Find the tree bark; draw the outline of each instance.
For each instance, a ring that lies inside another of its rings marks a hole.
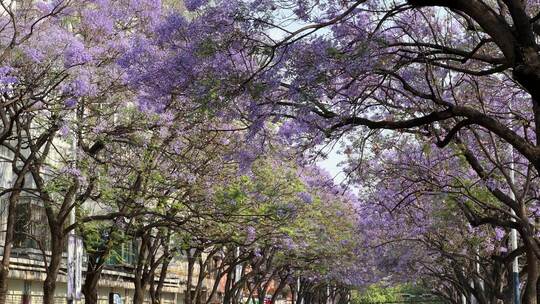
[[[167,274],[168,267],[170,263],[171,259],[169,256],[163,260],[160,272],[159,278],[157,284],[154,284],[154,281],[152,280],[151,279],[150,292],[152,299],[152,303],[155,304],[160,304],[162,299],[162,293],[163,287]],[[168,248],[166,254],[168,255]]]
[[[232,291],[232,285],[233,283],[232,278],[234,271],[234,267],[230,267],[226,276],[226,280],[224,289],[223,304],[229,304],[231,303]]]
[[[144,292],[146,288],[146,280],[144,272],[144,269],[147,263],[148,256],[149,236],[146,232],[142,236],[141,241],[135,274],[134,282],[135,288],[134,293],[133,304],[142,304],[144,300]]]
[[[7,216],[6,231],[4,243],[4,250],[0,267],[0,304],[5,304],[7,299],[8,285],[8,280],[11,254],[13,242],[14,234],[14,228],[16,219],[15,208],[16,210],[16,205],[19,200],[21,191],[16,190],[11,193],[8,201]],[[24,179],[21,177],[21,184]]]
[[[43,304],[54,304],[54,300],[56,285],[58,278],[58,273],[61,265],[62,257],[62,253],[64,252],[65,238],[61,227],[51,227],[51,255],[46,271],[46,278],[43,284]]]
[[[186,281],[185,300],[185,304],[192,304],[193,296],[192,298],[191,290],[193,278],[193,270],[195,263],[195,257],[191,256],[190,250],[187,250],[186,253],[188,263],[187,264],[187,277]]]
[[[98,298],[97,288],[99,279],[101,275],[101,270],[97,270],[93,269],[91,271],[91,267],[92,266],[88,265],[84,283],[82,290],[85,300],[85,304],[97,304]]]
[[[143,289],[141,285],[136,283],[135,286],[134,296],[133,300],[133,304],[142,304],[144,300],[144,293]]]
[[[523,296],[523,304],[537,304],[537,286],[539,273],[538,268],[538,259],[536,255],[532,250],[528,249],[526,254],[527,264],[527,280]]]

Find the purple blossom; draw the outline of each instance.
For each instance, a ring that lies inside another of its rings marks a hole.
[[[251,243],[255,240],[256,236],[256,229],[252,226],[248,226],[246,229],[246,241],[247,243]]]
[[[92,10],[87,10],[83,12],[83,16],[85,24],[90,30],[97,32],[102,35],[106,34],[112,34],[114,27],[114,20],[109,16],[100,10],[90,9]]]
[[[485,185],[489,190],[493,190],[497,188],[498,186],[498,185],[497,181],[491,178],[489,178],[486,182],[485,180]]]
[[[187,10],[192,11],[196,10],[207,3],[208,3],[208,0],[185,0],[184,3],[185,6]]]
[[[70,109],[74,108],[77,104],[77,100],[74,98],[69,98],[64,101],[64,103],[65,107],[69,109]]]
[[[313,199],[310,193],[306,192],[300,192],[298,195],[305,203],[309,204],[313,203]]]
[[[78,168],[67,166],[68,167],[63,167],[59,172],[64,175],[69,175],[75,178],[81,183],[85,183],[86,181],[86,179]]]
[[[31,60],[37,63],[41,63],[46,57],[45,53],[40,49],[31,47],[23,47],[22,49],[25,55]]]
[[[65,0],[53,0],[51,1],[39,1],[34,5],[44,14],[49,14],[51,13],[60,11],[60,8],[62,8],[63,12],[67,13],[70,11],[70,7],[65,7]]]
[[[172,142],[171,146],[173,150],[176,154],[180,154],[181,153],[184,146],[184,144],[183,142],[179,140],[174,140],[176,141]]]
[[[97,93],[97,89],[96,85],[92,83],[89,73],[86,71],[80,73],[70,82],[64,85],[63,90],[66,94],[70,94],[77,97],[88,96],[95,96]]]
[[[72,175],[77,177],[81,177],[82,176],[81,172],[78,168],[70,167],[63,167],[60,171],[60,173]]]
[[[167,127],[160,127],[159,130],[159,134],[160,138],[166,138],[171,135],[169,128]]]
[[[289,237],[285,237],[282,241],[283,245],[285,249],[291,250],[296,248],[296,245],[293,240]]]
[[[71,67],[77,65],[81,65],[86,63],[92,60],[92,56],[87,51],[83,43],[78,40],[74,40],[66,49],[64,52],[64,64],[66,68]]]
[[[15,70],[11,67],[7,66],[2,66],[4,67],[0,67],[0,86],[2,91],[7,91],[7,88],[17,83],[18,81],[17,77],[16,77],[10,74]]]
[[[536,217],[540,217],[540,205],[537,204],[536,206],[531,206],[528,208],[531,213]]]
[[[296,4],[297,4],[295,10],[294,8],[294,13],[301,19],[305,21],[309,20],[309,16],[308,11],[309,3],[305,0],[298,0]]]
[[[181,28],[186,25],[186,20],[181,14],[177,13],[173,13],[168,16],[165,21],[157,27],[156,31],[159,37],[158,42],[163,43],[170,40],[173,36],[175,32],[176,32]]]
[[[38,1],[35,3],[35,7],[43,13],[45,14],[49,14],[51,11],[51,4],[48,3],[43,1]]]
[[[255,257],[257,258],[261,258],[262,256],[262,254],[260,248],[255,248],[253,252]]]
[[[70,128],[69,130],[69,125],[66,123],[64,123],[60,128],[58,132],[59,132],[60,136],[65,137],[67,137],[69,134]]]
[[[495,238],[497,241],[501,241],[504,237],[506,233],[504,229],[497,227],[495,229]]]
[[[257,156],[254,152],[246,150],[242,150],[237,153],[237,157],[236,158],[238,162],[239,166],[239,171],[242,172],[248,172],[251,167],[254,161],[256,160]]]

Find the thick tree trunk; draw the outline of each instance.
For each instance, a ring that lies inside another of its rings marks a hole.
[[[527,281],[523,297],[523,304],[537,304],[537,286],[539,273],[538,268],[538,258],[532,250],[528,249],[526,254],[527,264]]]
[[[139,276],[136,272],[135,285],[134,296],[133,300],[133,304],[143,304],[145,298],[145,294],[148,284],[148,279],[145,275]]]
[[[108,239],[106,243],[104,248],[101,248],[102,250],[90,255],[89,254],[87,268],[84,283],[82,289],[85,299],[85,304],[97,304],[98,299],[98,295],[97,290],[99,280],[101,276],[106,257],[109,253],[112,245],[111,239]]]
[[[98,298],[97,288],[99,279],[101,275],[101,271],[95,270],[94,269],[90,270],[90,265],[89,265],[86,272],[84,284],[82,290],[85,300],[85,304],[97,304]]]
[[[234,267],[230,267],[227,274],[226,279],[224,291],[223,304],[230,304],[231,302],[232,290],[232,278],[234,270]]]
[[[7,216],[6,230],[5,235],[3,256],[2,257],[2,261],[0,265],[0,304],[5,304],[7,299],[8,285],[8,281],[10,262],[11,253],[14,235],[14,229],[16,218],[15,209],[20,197],[20,191],[15,191],[11,193],[8,201]]]
[[[537,279],[537,283],[536,286],[537,292],[536,299],[537,303],[540,303],[540,279]]]
[[[92,249],[93,253],[88,255],[88,261],[84,284],[82,289],[85,299],[85,304],[97,304],[98,298],[97,288],[106,259],[109,255],[114,243],[111,236],[119,227],[115,224],[108,229],[107,237],[102,244],[99,245],[97,249]],[[86,232],[81,228],[83,236]],[[89,248],[86,248],[87,252],[90,251]]]
[[[135,289],[134,294],[133,304],[143,304],[146,290],[150,281],[154,279],[154,273],[151,269],[150,271],[151,265],[148,264],[151,263],[152,256],[151,240],[150,231],[146,231],[141,237],[141,242],[139,250],[135,272],[134,285]]]
[[[136,282],[135,287],[134,296],[133,300],[133,304],[143,304],[144,298],[144,287],[139,284],[139,286]]]
[[[54,227],[51,231],[51,255],[47,269],[46,278],[43,284],[43,304],[54,304],[54,300],[56,285],[58,278],[58,273],[60,269],[62,258],[62,254],[64,250],[64,236],[62,233],[62,227]]]
[[[204,260],[204,262],[201,254],[197,254],[197,261],[199,266],[198,269],[198,276],[197,281],[194,298],[197,304],[203,303],[207,300],[203,297],[207,296],[203,293],[204,284],[204,281],[207,276],[207,271],[208,263],[211,258],[212,257],[208,257]]]
[[[191,293],[193,277],[193,270],[195,263],[195,258],[190,255],[190,254],[188,249],[187,256],[188,264],[186,285],[185,296],[185,304],[192,304],[192,302],[193,298]]]
[[[151,280],[151,291],[152,303],[155,304],[160,304],[162,299],[162,295],[163,285],[164,285],[167,274],[168,267],[170,263],[171,259],[166,257],[163,261],[162,266],[157,284],[156,283],[155,285],[153,280]]]

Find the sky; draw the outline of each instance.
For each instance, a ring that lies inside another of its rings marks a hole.
[[[326,170],[330,173],[336,183],[339,183],[343,181],[345,177],[345,175],[339,165],[339,163],[345,160],[344,156],[338,153],[341,145],[338,143],[334,145],[330,145],[330,148],[324,149],[323,148],[323,152],[327,155],[327,159],[322,159],[317,161],[317,165]],[[283,39],[286,35],[286,33],[276,28],[269,31],[269,36],[277,41]],[[293,31],[307,24],[301,24],[297,22],[285,22],[279,25],[290,31]],[[289,19],[289,17],[295,13],[287,9],[283,9],[279,14],[282,15],[284,19]],[[317,148],[321,149],[322,147]]]
[[[328,171],[334,179],[335,183],[339,183],[343,181],[345,177],[345,175],[339,165],[339,163],[345,160],[344,154],[339,154],[340,145],[338,144],[332,146],[334,147],[323,151],[329,156],[327,158],[319,161],[316,163],[321,167]]]

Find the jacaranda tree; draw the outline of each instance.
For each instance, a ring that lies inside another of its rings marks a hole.
[[[474,195],[465,195],[459,190],[462,214],[473,226],[486,225],[517,229],[523,243],[527,276],[524,298],[525,303],[536,303],[538,272],[539,242],[535,230],[537,180],[540,152],[538,148],[539,108],[537,39],[539,4],[535,1],[480,1],[413,0],[405,1],[187,1],[186,6],[191,12],[190,21],[172,13],[154,37],[133,44],[122,64],[133,76],[132,83],[156,94],[148,107],[159,108],[176,102],[165,97],[175,94],[186,96],[220,115],[249,122],[255,144],[260,145],[268,121],[281,122],[280,133],[285,141],[300,146],[311,146],[350,135],[349,140],[365,139],[381,133],[374,130],[388,130],[415,135],[408,141],[413,145],[436,145],[434,153],[460,160],[460,165],[437,173],[445,176],[458,175],[457,181],[474,184]],[[362,176],[362,159],[350,168]],[[366,151],[377,145],[375,141],[366,141]],[[143,67],[152,58],[150,67]],[[248,161],[252,156],[244,153]]]

